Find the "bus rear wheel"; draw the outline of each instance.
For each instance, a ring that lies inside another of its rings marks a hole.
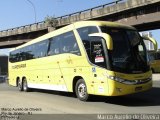
[[[17,83],[19,84],[17,84],[18,88],[19,91],[23,91],[22,83],[19,79]]]
[[[23,81],[23,90],[26,92],[30,91],[29,90],[28,84],[26,78],[24,78]]]
[[[81,79],[77,81],[75,88],[76,95],[77,97],[78,98],[82,101],[87,101],[89,97],[88,93],[87,92],[87,87],[83,79]]]

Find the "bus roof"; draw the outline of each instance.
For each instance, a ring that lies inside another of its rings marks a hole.
[[[119,23],[115,22],[103,21],[81,21],[73,23],[76,29],[77,28],[88,26],[104,26],[113,27],[120,28],[131,29],[135,30],[135,28],[131,26],[129,26]]]
[[[118,23],[114,22],[102,21],[78,21],[80,22],[76,22],[61,28],[53,31],[44,35],[34,39],[26,43],[15,48],[13,48],[9,51],[13,51],[15,50],[26,46],[40,41],[53,37],[68,31],[79,28],[83,27],[92,26],[99,26],[114,27],[119,28],[130,29],[135,30],[135,28],[133,27]]]

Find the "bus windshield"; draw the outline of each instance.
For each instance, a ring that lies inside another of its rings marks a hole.
[[[125,29],[113,28],[101,27],[102,32],[107,33],[112,37],[113,41],[113,49],[112,51],[108,51],[109,57],[110,59],[111,69],[118,72],[129,73],[141,73],[145,72],[149,70],[148,60],[147,53],[145,46],[145,45],[138,32],[134,30]]]

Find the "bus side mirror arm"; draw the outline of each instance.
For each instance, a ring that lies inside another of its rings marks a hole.
[[[109,50],[113,50],[113,41],[110,35],[105,33],[92,33],[94,34],[89,34],[90,37],[100,37],[104,39],[105,39],[107,46],[108,51]]]
[[[153,38],[148,36],[143,36],[141,37],[145,40],[148,40],[153,43],[154,47],[154,51],[157,51],[158,49],[158,45],[157,41]]]

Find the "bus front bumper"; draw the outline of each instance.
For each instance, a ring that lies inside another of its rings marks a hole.
[[[125,84],[115,81],[109,79],[108,81],[109,85],[108,96],[119,96],[131,94],[141,92],[146,91],[152,88],[152,80],[149,81],[145,83],[141,84],[129,85]]]

